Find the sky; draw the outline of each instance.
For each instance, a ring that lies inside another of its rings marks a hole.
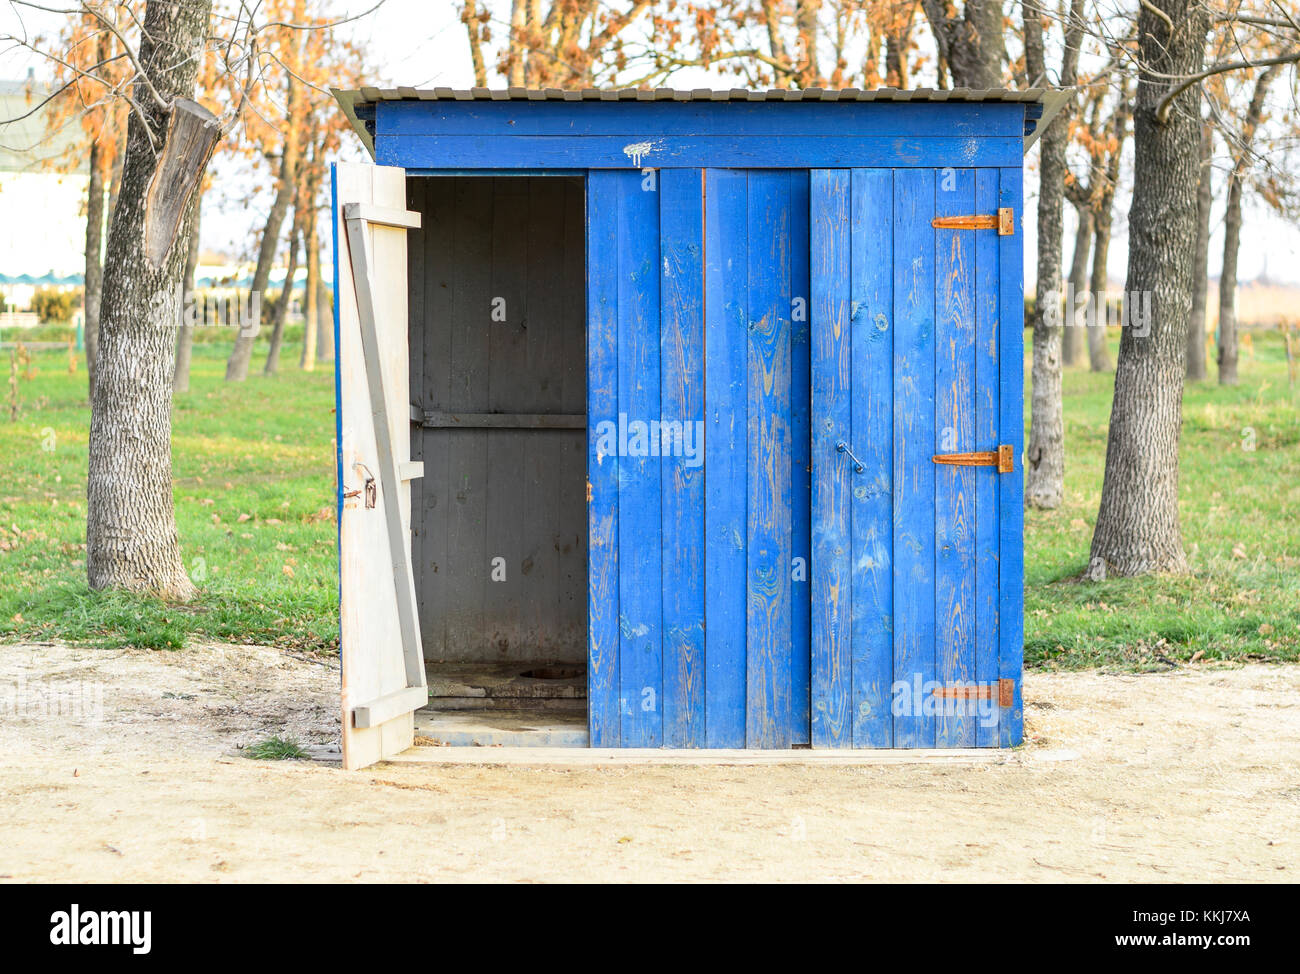
[[[474,80],[458,0],[387,0],[375,12],[340,29],[367,43],[375,69],[374,85],[384,87],[397,85],[471,87]],[[226,165],[219,169],[211,197],[204,200],[203,248],[251,255],[260,216],[270,204],[269,180]],[[1274,282],[1300,284],[1300,228],[1276,216],[1248,195],[1245,205],[1245,225],[1239,259],[1239,280],[1248,281],[1265,274]],[[1125,173],[1116,215],[1108,271],[1116,287],[1124,280],[1127,258],[1127,206],[1131,176],[1132,140],[1126,150]],[[736,81],[703,69],[688,69],[671,79],[674,87],[736,87]],[[28,65],[36,65],[38,75],[45,70],[33,56],[20,52],[0,52],[0,78],[15,79],[25,76]],[[1222,252],[1222,199],[1213,213],[1209,274],[1217,276]],[[1032,208],[1026,213],[1026,288],[1031,289],[1035,274],[1035,217]],[[1026,159],[1027,205],[1036,204],[1038,151],[1034,148]],[[1072,208],[1067,204],[1063,259],[1068,270],[1074,234]],[[14,25],[13,7],[0,1],[0,34],[11,32]],[[29,26],[49,30],[53,14],[23,13]],[[357,14],[372,6],[374,0],[354,0],[335,7]],[[360,158],[359,142],[349,147],[343,157]],[[491,8],[507,9],[502,0],[487,0]],[[505,31],[507,24],[492,24],[497,33]]]

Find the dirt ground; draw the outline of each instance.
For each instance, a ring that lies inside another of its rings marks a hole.
[[[322,745],[337,740],[337,670],[331,665],[260,647],[210,646],[176,653],[9,644],[0,648],[0,875],[4,881],[554,881],[559,880],[1300,881],[1300,667],[1184,668],[1158,675],[1029,674],[1026,679],[1028,744],[995,764],[861,767],[646,767],[567,770],[493,766],[384,765],[353,774],[324,763],[250,761],[238,749],[274,734]],[[54,695],[63,703],[63,716],[43,713]]]

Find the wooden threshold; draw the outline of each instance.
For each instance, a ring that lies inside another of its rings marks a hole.
[[[1011,752],[1005,749],[802,749],[780,750],[528,747],[452,747],[416,746],[385,760],[399,764],[468,765],[508,765],[562,767],[694,766],[760,766],[783,765],[820,766],[870,766],[926,764],[971,765],[996,764],[1007,760]]]

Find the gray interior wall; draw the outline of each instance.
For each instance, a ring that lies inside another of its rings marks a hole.
[[[585,256],[583,184],[580,177],[410,177],[407,206],[422,213],[422,229],[409,235],[411,403],[443,426],[412,426],[412,454],[424,462],[424,477],[412,484],[413,557],[425,658],[430,661],[578,661],[585,657],[586,597],[586,435],[582,428],[536,429],[483,424],[556,423],[544,417],[585,415]],[[505,581],[493,581],[493,559],[504,559]],[[494,299],[504,299],[504,320],[493,321]]]

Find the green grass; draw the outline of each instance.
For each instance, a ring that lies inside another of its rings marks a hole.
[[[312,374],[296,369],[296,349],[287,344],[280,376],[262,378],[260,356],[255,355],[254,375],[243,384],[225,384],[224,368],[230,345],[195,345],[190,391],[175,399],[173,448],[176,513],[185,566],[202,591],[196,602],[182,607],[135,594],[90,592],[85,579],[85,490],[89,415],[84,371],[68,374],[66,351],[34,352],[35,377],[20,381],[20,414],[10,423],[7,400],[0,401],[0,568],[0,638],[63,639],[113,647],[129,645],[178,650],[192,637],[328,651],[337,650],[336,529],[335,525],[333,375],[328,363]]]
[[[1193,659],[1295,660],[1300,653],[1300,414],[1287,380],[1284,350],[1278,333],[1259,330],[1253,334],[1254,357],[1243,356],[1241,386],[1224,389],[1213,379],[1186,387],[1180,448],[1180,518],[1191,575],[1080,581],[1087,566],[1102,484],[1113,375],[1068,369],[1063,382],[1066,429],[1066,497],[1060,510],[1026,512],[1026,663],[1049,668],[1104,666],[1136,670],[1158,669]]]
[[[298,372],[290,345],[282,375],[229,386],[222,380],[229,344],[195,346],[191,391],[176,400],[174,446],[176,508],[184,560],[202,593],[194,603],[183,607],[136,595],[90,592],[86,584],[84,541],[87,409],[84,373],[68,374],[66,351],[34,353],[35,377],[20,381],[21,410],[16,423],[0,417],[0,639],[52,639],[176,650],[195,638],[283,646],[322,652],[337,650],[336,529],[334,519],[332,372]],[[1066,372],[1067,476],[1065,505],[1055,512],[1026,512],[1026,660],[1030,666],[1053,668],[1100,666],[1145,671],[1189,660],[1295,660],[1300,651],[1300,425],[1277,333],[1257,332],[1254,357],[1242,360],[1242,386],[1225,390],[1212,381],[1188,388],[1185,398],[1180,494],[1183,532],[1192,572],[1188,576],[1082,582],[1100,495],[1112,377],[1076,369]]]
[[[291,738],[282,738],[277,736],[255,743],[243,749],[244,756],[254,760],[280,760],[301,759],[307,756],[297,741]]]

